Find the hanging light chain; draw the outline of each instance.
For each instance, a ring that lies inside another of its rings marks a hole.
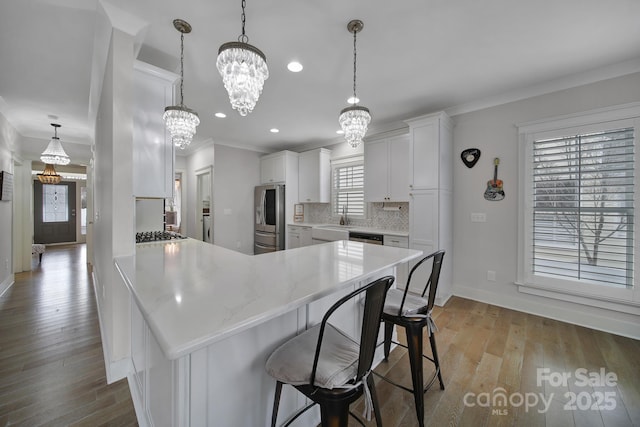
[[[357,31],[355,28],[353,32],[354,40],[354,49],[353,47],[354,54],[353,71],[354,69],[353,84],[353,102],[354,106],[357,102],[356,91],[356,77],[357,63],[356,59],[357,59],[356,38]]]
[[[180,83],[180,106],[184,105],[183,98],[184,75],[183,68],[184,70],[184,32],[181,31],[181,50],[180,65],[181,69],[180,76],[181,76]]]
[[[238,37],[238,41],[242,43],[248,43],[248,36],[246,36],[245,32],[246,16],[245,12],[246,4],[246,0],[242,0],[241,4],[242,8],[241,20],[242,24],[242,34]]]

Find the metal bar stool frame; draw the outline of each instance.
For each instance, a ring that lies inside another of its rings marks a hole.
[[[388,292],[403,292],[400,308],[394,313],[386,307],[382,315],[382,319],[385,325],[384,342],[384,356],[387,361],[392,343],[408,349],[413,389],[409,388],[375,372],[377,376],[393,385],[413,394],[416,408],[416,414],[419,426],[424,427],[424,394],[435,384],[436,377],[439,381],[441,390],[445,389],[440,366],[434,332],[435,328],[431,315],[435,300],[442,262],[445,252],[444,250],[439,250],[421,259],[411,270],[407,279],[405,290],[392,289]],[[407,300],[407,294],[414,272],[429,259],[433,259],[432,271],[426,284],[421,294],[422,299],[429,292],[426,304],[414,312],[405,313],[405,304]],[[424,386],[423,358],[432,362],[435,367],[435,371],[428,383]],[[394,324],[403,327],[406,333],[407,345],[392,340]],[[423,353],[423,331],[426,326],[428,330],[430,343],[433,357],[429,357]]]

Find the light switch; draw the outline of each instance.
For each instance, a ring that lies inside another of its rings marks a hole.
[[[225,208],[224,211],[224,215],[232,215],[232,209],[228,208]]]
[[[486,214],[484,213],[471,212],[471,222],[482,222],[482,223],[486,222]]]

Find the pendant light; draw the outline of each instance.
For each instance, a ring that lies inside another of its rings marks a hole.
[[[45,150],[40,157],[41,161],[46,164],[53,164],[66,165],[70,163],[70,159],[64,150],[60,141],[57,135],[57,129],[62,126],[60,124],[50,123],[54,128],[54,136],[49,143]]]
[[[176,106],[166,106],[163,118],[165,121],[167,129],[171,136],[173,144],[181,149],[183,149],[191,143],[192,139],[196,132],[196,128],[200,122],[198,114],[184,105],[183,98],[183,93],[184,75],[183,71],[184,65],[184,34],[191,32],[192,28],[190,24],[181,19],[176,19],[172,22],[174,26],[181,34],[180,76],[180,104]]]
[[[228,93],[232,108],[236,109],[241,116],[245,116],[253,110],[263,89],[264,82],[269,76],[265,55],[257,48],[248,43],[248,38],[245,33],[245,27],[246,17],[245,13],[246,1],[242,0],[242,34],[238,37],[238,41],[228,42],[221,45],[219,49],[216,66],[223,79],[224,86]]]
[[[41,183],[46,184],[60,184],[62,177],[56,172],[53,164],[45,164],[45,168],[43,173],[37,174],[38,179]]]
[[[357,105],[358,99],[356,95],[356,61],[357,57],[356,44],[356,34],[362,30],[363,26],[363,22],[359,20],[353,20],[348,23],[347,28],[350,33],[353,33],[353,59],[353,92],[352,105],[343,109],[340,113],[339,120],[340,125],[344,133],[346,140],[352,148],[358,147],[367,131],[367,128],[371,120],[371,116],[368,108]]]

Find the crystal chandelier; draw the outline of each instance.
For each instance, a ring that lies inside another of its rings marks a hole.
[[[56,172],[53,164],[45,164],[45,168],[43,173],[37,174],[38,179],[41,183],[46,184],[57,184],[61,182],[62,177]]]
[[[352,148],[358,147],[367,131],[367,128],[371,120],[371,116],[368,108],[356,105],[358,100],[356,93],[356,60],[357,56],[356,45],[356,34],[363,29],[363,22],[359,20],[353,20],[348,23],[347,28],[349,32],[353,33],[354,52],[353,69],[353,105],[345,108],[341,111],[339,118],[339,122],[345,136],[346,140]]]
[[[46,164],[53,164],[66,165],[70,163],[70,159],[64,150],[58,137],[57,136],[57,128],[61,127],[61,125],[53,123],[50,125],[54,127],[54,136],[49,143],[45,150],[40,157],[41,161]]]
[[[183,91],[184,75],[183,71],[184,65],[184,34],[191,32],[192,28],[190,24],[183,20],[176,18],[173,22],[174,26],[181,34],[180,78],[180,104],[176,106],[167,106],[163,116],[167,129],[171,136],[173,144],[181,149],[183,149],[190,144],[196,132],[196,128],[200,122],[198,115],[196,112],[186,107],[183,102]]]
[[[238,37],[238,41],[228,42],[221,45],[219,49],[216,66],[223,79],[224,85],[228,93],[232,108],[236,109],[241,116],[245,116],[252,111],[263,89],[264,82],[269,76],[265,55],[257,48],[248,43],[248,38],[245,33],[245,26],[246,18],[245,13],[246,1],[242,0],[242,34]]]

